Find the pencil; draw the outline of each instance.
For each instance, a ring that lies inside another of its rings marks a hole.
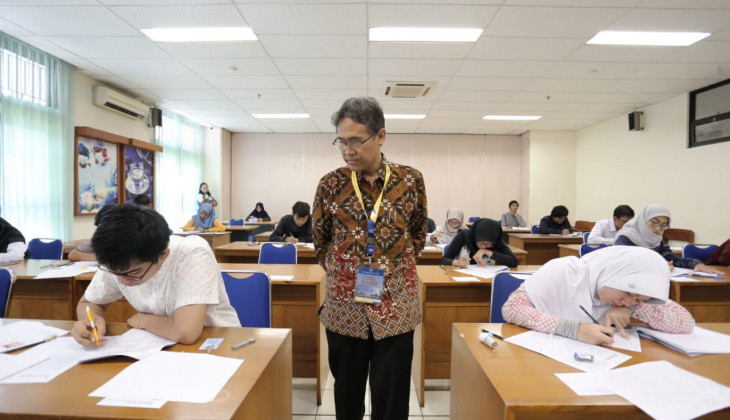
[[[598,321],[581,305],[579,305],[580,309],[596,324],[598,324],[600,325]]]

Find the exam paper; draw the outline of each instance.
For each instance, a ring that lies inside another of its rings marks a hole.
[[[480,282],[479,278],[470,276],[465,276],[463,277],[452,277],[453,280],[459,282]]]
[[[0,379],[7,377],[26,369],[47,359],[45,356],[37,355],[29,355],[25,352],[18,355],[0,354]]]
[[[91,393],[90,397],[102,397],[123,400],[154,400],[199,403],[206,403],[212,401],[243,362],[243,360],[202,353],[159,352],[129,366],[106,383]]]
[[[46,270],[42,272],[35,277],[36,279],[53,278],[60,278],[73,277],[85,273],[96,272],[98,267],[98,262],[94,261],[79,261],[72,264]]]
[[[270,279],[273,281],[291,281],[293,280],[295,276],[293,275],[270,275]]]
[[[457,269],[456,272],[482,278],[487,279],[493,278],[497,273],[504,271],[508,271],[510,269],[508,267],[500,265],[490,266],[481,267],[475,264],[472,264],[465,268]]]
[[[7,352],[33,344],[42,342],[47,338],[51,336],[61,336],[67,334],[68,331],[61,329],[44,325],[43,323],[36,321],[19,321],[5,325],[0,326],[0,353]]]
[[[579,396],[612,395],[614,394],[614,392],[602,385],[598,379],[597,375],[593,373],[582,373],[555,373],[556,377],[557,377]]]
[[[652,361],[601,373],[596,375],[604,386],[638,407],[656,420],[668,420],[691,419],[730,406],[730,387],[721,384],[696,374],[679,368],[666,361]]]
[[[624,330],[628,336],[628,339],[622,337],[618,331],[614,328],[613,338],[614,342],[611,344],[606,344],[606,346],[632,351],[641,352],[641,347],[639,335],[637,330],[632,328]]]
[[[567,365],[586,372],[593,372],[610,370],[628,360],[632,357],[600,346],[588,344],[567,338],[535,331],[529,331],[505,339],[505,341],[544,355]],[[590,354],[594,357],[594,362],[584,362],[575,360],[574,353]]]
[[[649,328],[639,327],[637,329],[639,333],[672,349],[683,353],[692,356],[703,354],[715,354],[730,353],[730,335],[720,333],[695,326],[691,334],[675,334],[657,331]]]

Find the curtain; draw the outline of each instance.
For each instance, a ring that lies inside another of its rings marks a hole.
[[[162,115],[162,126],[155,129],[155,142],[164,148],[162,153],[157,154],[158,158],[155,167],[156,190],[155,195],[156,208],[166,219],[171,229],[178,230],[197,212],[197,195],[202,176],[202,170],[204,159],[204,145],[206,134],[205,127],[183,116],[161,107]]]
[[[0,202],[3,217],[22,232],[28,241],[35,237],[47,237],[65,240],[72,238],[73,214],[73,182],[74,110],[75,75],[73,67],[59,59],[0,32]]]

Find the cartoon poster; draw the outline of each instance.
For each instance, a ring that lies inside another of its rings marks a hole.
[[[98,212],[101,207],[108,204],[116,204],[118,200],[117,186],[118,180],[117,168],[118,164],[117,154],[118,150],[117,144],[90,138],[77,136],[76,173],[77,187],[76,202],[76,214],[93,214]]]
[[[153,185],[154,151],[146,150],[131,146],[124,146],[124,167],[125,203],[132,204],[135,198],[139,195],[147,195],[151,203],[153,203]]]

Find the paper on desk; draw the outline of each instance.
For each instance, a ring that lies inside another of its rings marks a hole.
[[[0,326],[0,353],[11,351],[34,343],[39,343],[50,336],[61,336],[67,334],[67,330],[47,326],[37,321],[18,321],[4,326]]]
[[[5,378],[39,363],[46,359],[47,357],[39,355],[29,355],[25,352],[17,355],[0,354],[0,379]]]
[[[598,379],[597,374],[593,373],[585,373],[555,373],[556,377],[557,377],[579,396],[612,395],[614,394],[614,392],[602,385]]]
[[[162,407],[167,401],[153,400],[121,400],[109,398],[104,398],[97,403],[97,405],[102,406],[132,407],[139,408],[153,408],[158,409]]]
[[[673,281],[690,282],[698,282],[701,280],[685,276],[673,276],[669,279]]]
[[[559,336],[535,331],[529,331],[506,339],[506,341],[544,355],[567,365],[586,372],[606,371],[623,363],[632,357],[600,346],[589,344]],[[594,362],[583,362],[574,360],[575,352],[589,354],[594,358]]]
[[[643,327],[636,328],[640,334],[672,349],[688,355],[693,356],[704,354],[715,354],[730,353],[730,335],[720,333],[695,326],[694,330],[689,334],[675,334],[662,332]]]
[[[295,276],[293,275],[270,275],[271,280],[274,281],[291,281],[293,280]]]
[[[203,353],[159,352],[130,365],[106,383],[91,393],[90,397],[103,397],[124,400],[155,400],[200,403],[206,403],[212,401],[244,361],[240,359],[228,358]]]
[[[633,404],[655,419],[660,420],[691,419],[730,406],[730,388],[709,379],[677,367],[666,361],[653,361],[630,366],[596,374],[600,381],[604,386]]]
[[[614,332],[613,336],[614,342],[611,344],[606,344],[606,346],[637,352],[641,352],[641,347],[639,335],[637,330],[632,328],[624,330],[628,336],[628,339],[623,338],[619,332],[614,328]]]
[[[79,261],[66,266],[49,269],[42,272],[35,277],[36,279],[53,278],[62,278],[73,277],[84,273],[97,272],[98,262],[94,261]]]
[[[462,277],[452,277],[453,280],[459,282],[480,282],[479,278],[471,276],[464,276]]]
[[[508,271],[510,269],[508,267],[500,265],[480,267],[480,266],[473,264],[465,268],[457,269],[456,272],[482,278],[487,279],[493,278],[497,273],[504,271]]]

